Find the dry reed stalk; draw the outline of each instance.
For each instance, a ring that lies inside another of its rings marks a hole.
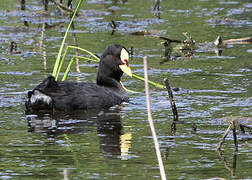
[[[145,55],[143,62],[144,60],[144,75],[145,83],[146,101],[148,115],[148,119],[151,130],[154,143],[157,157],[160,171],[161,178],[162,180],[166,180],[166,176],[164,167],[161,155],[160,148],[159,146],[157,137],[153,121],[151,113],[150,97],[149,90],[148,81],[147,64],[147,58]]]

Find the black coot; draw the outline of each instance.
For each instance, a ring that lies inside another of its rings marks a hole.
[[[126,49],[122,46],[113,44],[108,46],[102,55],[100,59],[99,67],[96,81],[97,84],[82,82],[81,83],[65,81],[56,81],[54,77],[50,76],[41,83],[31,91],[28,92],[28,99],[25,104],[26,106],[26,113],[28,114],[36,112],[57,110],[64,111],[95,109],[108,108],[115,105],[120,104],[123,102],[128,102],[129,98],[126,92],[123,88],[120,83],[120,79],[124,72],[130,76],[132,76],[131,70],[128,64],[128,53]]]

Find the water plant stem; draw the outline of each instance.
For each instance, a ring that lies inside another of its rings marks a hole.
[[[144,73],[145,85],[146,99],[147,111],[148,115],[148,119],[151,130],[154,143],[157,157],[160,171],[161,178],[162,180],[166,180],[165,170],[164,168],[162,159],[160,150],[156,133],[152,117],[151,112],[150,98],[148,82],[147,64],[147,58],[145,55],[144,60]]]
[[[60,49],[57,56],[57,59],[56,59],[52,75],[53,76],[56,78],[57,81],[56,74],[58,71],[60,61],[62,52],[63,50],[66,38],[71,27],[71,25],[81,5],[83,1],[84,0],[80,0],[73,14],[69,24],[68,25],[68,26],[63,39],[61,44]]]
[[[70,48],[71,49],[77,49],[86,53],[92,56],[95,59],[88,59],[91,60],[94,62],[99,62],[100,59],[95,55],[91,52],[85,49],[79,47],[73,46],[67,46],[63,56],[60,62],[60,64],[58,64],[59,68],[58,66],[57,71],[55,75],[55,79],[57,80],[60,72],[65,60],[65,58]],[[77,57],[76,55],[75,58],[81,57],[79,56]],[[83,57],[82,59],[84,59]]]
[[[67,78],[70,71],[72,65],[76,58],[82,59],[90,61],[96,62],[98,61],[87,57],[77,56],[73,56],[75,57],[72,57],[70,61],[66,70],[62,79],[62,81],[65,81]]]
[[[74,56],[70,61],[68,65],[67,69],[62,80],[62,81],[66,79],[70,70],[71,66],[74,61],[75,58],[78,58],[88,60],[94,62],[98,62],[101,60],[96,55],[89,51],[85,49],[79,47],[73,46],[67,46],[67,47],[60,63],[59,66],[58,70],[55,76],[56,80],[58,79],[59,74],[62,67],[67,53],[68,53],[69,49],[77,49],[84,52],[88,54],[95,59],[84,57],[78,56]],[[165,88],[165,86],[152,81],[148,80],[149,84],[153,85],[158,88],[163,89]],[[139,76],[135,74],[132,74],[132,76],[140,80],[144,81],[144,78]]]
[[[148,83],[153,85],[158,88],[163,89],[166,87],[162,85],[149,80],[148,79]],[[132,74],[132,76],[140,80],[144,81],[144,78],[136,75],[137,74]]]
[[[237,135],[236,134],[236,127],[238,124],[238,120],[236,119],[233,119],[229,120],[229,125],[222,137],[217,146],[217,151],[220,151],[221,149],[221,147],[225,139],[231,130],[232,128],[233,132],[234,142],[236,151],[238,151]]]
[[[174,119],[172,120],[177,121],[178,121],[178,114],[175,102],[173,97],[173,93],[171,88],[170,85],[168,78],[167,77],[164,81],[165,84],[167,89],[170,101],[170,102],[172,109]]]

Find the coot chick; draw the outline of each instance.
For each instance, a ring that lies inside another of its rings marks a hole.
[[[80,110],[97,109],[108,108],[112,106],[121,104],[123,102],[128,102],[129,98],[126,92],[123,88],[120,82],[121,77],[124,72],[130,76],[132,76],[131,70],[128,64],[128,52],[124,46],[114,44],[108,46],[103,53],[100,59],[97,77],[96,84],[84,82],[79,83],[75,82],[63,81],[56,81],[52,75],[48,77],[41,83],[31,91],[28,92],[28,99],[25,104],[26,108],[26,114],[59,110],[60,111],[69,111]]]

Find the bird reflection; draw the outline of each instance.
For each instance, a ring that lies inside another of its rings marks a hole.
[[[121,154],[120,145],[120,137],[122,134],[122,126],[120,117],[121,116],[116,113],[111,113],[107,114],[104,114],[100,120],[98,121],[97,132],[99,139],[100,143],[100,147],[103,152],[105,156],[105,157],[109,157],[118,156]]]
[[[130,127],[122,127],[120,109],[118,108],[111,110],[95,111],[75,112],[62,115],[63,114],[43,115],[30,115],[26,117],[28,125],[28,131],[31,132],[41,134],[48,137],[53,138],[58,135],[63,134],[68,134],[85,133],[91,131],[95,125],[97,128],[97,134],[99,138],[100,149],[106,158],[119,158],[123,160],[128,160],[128,152],[131,145],[131,138]]]

